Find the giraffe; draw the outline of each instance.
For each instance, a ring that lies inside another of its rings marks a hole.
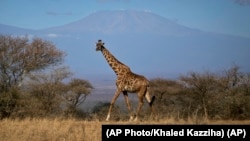
[[[121,93],[123,93],[125,100],[130,116],[130,120],[134,120],[136,121],[139,117],[140,112],[143,105],[143,101],[144,97],[145,97],[151,109],[151,114],[154,113],[153,103],[155,98],[155,96],[151,96],[149,92],[149,81],[144,76],[133,73],[128,66],[124,64],[114,57],[104,46],[104,42],[101,41],[103,40],[99,40],[96,44],[96,51],[101,51],[103,55],[107,62],[113,70],[115,73],[117,77],[116,82],[116,90],[114,95],[111,101],[106,119],[106,121],[109,121],[113,105],[120,94]],[[128,97],[128,93],[137,93],[138,99],[138,105],[136,114],[134,119],[132,112],[131,105]]]

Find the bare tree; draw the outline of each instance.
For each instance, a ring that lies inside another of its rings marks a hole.
[[[20,84],[23,79],[24,75],[29,73],[35,71],[47,68],[48,66],[55,65],[62,62],[64,55],[64,53],[56,48],[51,42],[45,41],[41,39],[37,38],[33,39],[30,43],[27,37],[20,37],[6,36],[0,35],[0,92],[7,91],[13,86]]]
[[[38,38],[36,38],[31,41],[26,37],[17,37],[5,35],[0,35],[0,103],[1,101],[0,108],[0,117],[5,117],[10,115],[13,111],[13,110],[17,105],[17,100],[19,97],[19,89],[26,74],[36,71],[40,70],[45,69],[50,66],[59,64],[63,61],[64,53],[56,48],[52,43]]]

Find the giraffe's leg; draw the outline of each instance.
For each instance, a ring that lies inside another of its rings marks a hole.
[[[127,107],[130,115],[130,122],[133,118],[132,111],[130,102],[128,96],[127,92],[125,91],[123,91],[123,93]]]
[[[111,112],[114,104],[119,95],[120,95],[121,91],[120,89],[117,89],[114,96],[113,97],[110,104],[109,110],[107,116],[106,121],[109,121]]]
[[[135,121],[137,121],[140,115],[140,112],[143,105],[143,97],[139,95],[138,98],[139,98],[137,111]]]

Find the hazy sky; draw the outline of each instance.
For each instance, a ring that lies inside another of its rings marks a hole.
[[[250,38],[250,0],[0,0],[0,23],[10,25],[32,29],[39,29],[66,24],[81,19],[90,14],[96,11],[103,10],[124,10],[129,9],[149,11],[175,21],[180,24],[190,27],[201,29],[205,31],[209,31],[234,35],[238,35],[248,37]]]

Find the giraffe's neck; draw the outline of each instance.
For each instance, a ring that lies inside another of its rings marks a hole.
[[[113,70],[116,74],[117,76],[121,76],[127,73],[128,72],[130,72],[130,68],[118,60],[105,48],[103,48],[102,51],[102,53],[108,63]]]

